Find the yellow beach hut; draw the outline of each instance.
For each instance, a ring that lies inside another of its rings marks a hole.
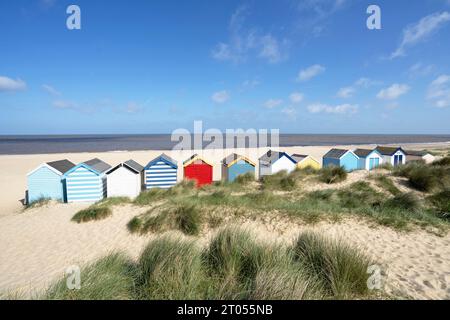
[[[297,168],[300,169],[304,169],[308,167],[313,168],[311,169],[319,170],[321,167],[321,163],[311,156],[307,155],[305,155],[293,154],[292,157],[297,163]]]

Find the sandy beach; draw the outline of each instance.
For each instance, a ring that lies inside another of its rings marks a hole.
[[[80,265],[92,261],[113,251],[123,251],[136,258],[145,245],[154,235],[140,236],[130,234],[125,226],[129,220],[145,209],[126,205],[114,208],[113,216],[107,219],[83,224],[77,224],[69,221],[75,213],[90,204],[61,204],[51,203],[45,206],[24,211],[20,201],[24,196],[26,188],[26,174],[41,163],[66,158],[76,163],[97,157],[113,165],[132,158],[144,165],[163,151],[137,151],[132,152],[83,153],[42,155],[0,156],[0,163],[3,173],[0,185],[2,192],[0,202],[0,292],[10,294],[23,293],[27,298],[44,289],[53,281],[64,274],[65,269],[72,265]],[[441,237],[421,230],[416,230],[409,232],[399,232],[389,228],[369,224],[365,221],[348,218],[339,223],[323,222],[313,226],[307,226],[287,221],[242,221],[242,225],[264,232],[265,237],[291,242],[301,230],[311,228],[327,235],[340,238],[364,250],[386,268],[386,292],[397,297],[406,297],[418,299],[450,299],[450,234]],[[244,154],[255,160],[268,149],[250,150],[204,150],[202,156],[214,163],[214,180],[220,180],[220,160],[231,152]],[[331,147],[302,147],[280,148],[289,153],[309,154],[319,160]],[[405,146],[409,149],[448,149],[450,144],[417,144]],[[194,151],[184,151],[180,153],[166,152],[178,161],[180,166]],[[374,146],[345,146],[345,148],[368,147]],[[182,170],[178,171],[178,178],[182,180]],[[209,234],[203,234],[201,238],[207,238]]]

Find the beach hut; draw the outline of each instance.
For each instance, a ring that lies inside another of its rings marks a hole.
[[[358,168],[362,170],[367,170],[369,171],[379,166],[383,163],[383,158],[381,154],[375,149],[376,150],[364,149],[357,149],[353,151],[359,158],[359,161]]]
[[[376,150],[382,155],[383,159],[383,163],[388,163],[394,166],[396,166],[407,163],[406,162],[406,155],[404,150],[400,147],[389,147],[377,146]]]
[[[154,159],[149,162],[145,168],[145,185],[146,189],[157,188],[162,188],[166,189],[174,186],[177,182],[177,174],[178,166],[176,161],[165,154],[161,154],[161,155]]]
[[[94,202],[100,200],[107,196],[107,180],[106,173],[111,167],[110,165],[96,158],[77,165],[65,173],[67,193],[67,202],[81,202],[79,201]]]
[[[297,163],[297,168],[300,169],[311,168],[317,170],[321,168],[321,163],[311,156],[307,155],[293,154],[292,157]]]
[[[64,176],[65,173],[76,165],[68,160],[59,160],[61,161],[49,162],[42,164],[32,171],[27,174],[27,181],[28,189],[26,203],[32,203],[42,199],[50,199],[60,201],[66,201],[66,194]]]
[[[435,160],[435,156],[430,153],[426,151],[421,151],[405,150],[406,158],[406,163],[416,161],[423,161],[428,164],[434,162]]]
[[[359,159],[357,155],[350,150],[344,149],[332,149],[323,156],[323,167],[335,166],[342,167],[347,171],[352,171],[358,169]]]
[[[249,173],[255,174],[255,170],[256,164],[249,159],[243,156],[233,153],[227,157],[222,160],[222,179],[225,181],[233,182],[239,175],[243,175]]]
[[[184,175],[185,179],[192,180],[196,181],[197,186],[207,185],[212,183],[213,179],[213,166],[209,163],[200,157],[196,153],[183,163],[184,171]]]
[[[266,175],[270,175],[275,174],[281,171],[286,171],[289,173],[295,170],[297,164],[295,160],[285,152],[279,152],[270,150],[259,158],[259,176],[260,178]]]
[[[107,179],[107,197],[126,197],[133,198],[137,197],[140,193],[144,182],[143,175],[144,167],[138,163],[132,160],[127,161],[119,164],[111,169],[106,173]]]

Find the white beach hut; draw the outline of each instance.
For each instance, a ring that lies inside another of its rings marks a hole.
[[[270,150],[259,158],[259,176],[260,178],[266,175],[270,175],[275,174],[282,171],[286,171],[289,173],[296,169],[297,162],[290,156],[284,152],[279,152]]]
[[[137,197],[140,193],[142,189],[144,182],[144,167],[138,163],[132,160],[127,161],[119,164],[111,169],[106,173],[107,177],[107,197],[126,197],[133,198]]]
[[[387,163],[393,165],[391,166],[396,166],[401,165],[406,163],[406,154],[404,150],[400,147],[389,147],[379,146],[375,149],[382,155],[383,159],[383,163]]]

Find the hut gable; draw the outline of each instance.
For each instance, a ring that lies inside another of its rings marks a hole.
[[[111,169],[111,166],[108,164],[97,158],[94,158],[94,159],[84,162],[84,164],[88,166],[100,174],[104,173],[110,169]]]
[[[335,166],[339,166],[344,168],[348,171],[352,171],[359,168],[359,163],[360,159],[355,153],[350,150],[333,148],[329,151],[323,156],[323,167]]]
[[[80,202],[78,201],[93,202],[98,201],[107,196],[107,184],[106,173],[111,167],[111,166],[96,158],[77,165],[65,173],[67,196],[67,201],[70,202]]]
[[[265,175],[269,175],[277,173],[283,171],[292,172],[296,167],[296,161],[290,156],[284,152],[279,152],[270,150],[259,158],[259,176],[261,177]]]
[[[345,154],[350,151],[346,149],[339,149],[333,148],[324,155],[323,158],[335,159],[339,159],[345,155]]]
[[[129,160],[116,166],[107,172],[107,197],[126,197],[133,198],[138,196],[142,188],[143,180],[143,175],[142,173],[143,167],[133,160]]]
[[[67,160],[58,161],[47,163],[43,163],[35,169],[27,174],[27,203],[31,203],[45,198],[60,201],[65,201],[66,197],[64,186],[64,179],[63,175],[73,163]]]
[[[198,187],[203,186],[201,185],[211,184],[213,180],[213,168],[212,164],[208,163],[208,162],[201,158],[196,154],[190,157],[190,158],[183,162],[183,169],[185,178],[191,180],[195,180]]]
[[[382,155],[384,162],[389,163],[394,166],[401,165],[399,164],[404,164],[406,161],[406,155],[404,150],[400,147],[391,147],[377,146],[376,150]]]
[[[222,179],[226,181],[233,182],[238,176],[243,175],[249,173],[255,174],[255,168],[256,164],[249,159],[243,156],[233,153],[227,157],[222,160]]]
[[[243,161],[253,166],[256,166],[256,164],[252,161],[246,157],[233,153],[222,160],[222,164],[225,166],[229,167],[240,161]]]
[[[144,180],[146,189],[157,188],[165,188],[165,189],[173,187],[177,182],[177,172],[178,166],[176,161],[165,154],[162,154],[149,162],[145,168],[145,176]]]
[[[66,159],[63,159],[65,160],[61,160],[52,162],[47,162],[47,165],[53,168],[58,171],[61,175],[65,174],[65,173],[75,166],[75,164]]]
[[[320,169],[320,163],[315,159],[311,156],[307,155],[294,154],[291,156],[297,163],[297,168],[302,169],[309,167],[315,169]]]
[[[376,150],[364,149],[357,149],[355,150],[354,151],[354,152],[357,156],[361,158],[365,158],[371,154],[371,153],[375,151]]]

